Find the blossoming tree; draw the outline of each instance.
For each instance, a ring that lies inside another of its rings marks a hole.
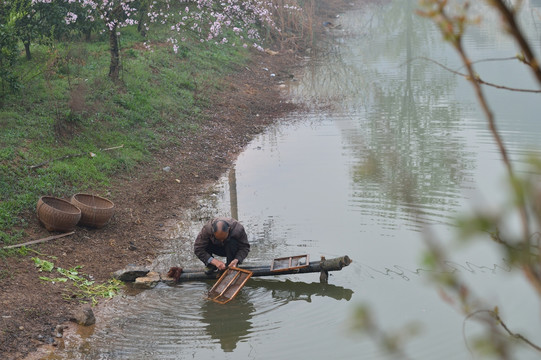
[[[255,0],[172,0],[154,1],[149,4],[134,0],[32,0],[34,4],[53,4],[59,2],[79,5],[86,21],[99,22],[103,23],[102,31],[108,32],[111,58],[109,73],[110,78],[114,80],[118,79],[121,66],[119,48],[119,30],[124,27],[138,24],[139,28],[143,28],[148,31],[151,23],[159,23],[165,25],[169,25],[173,35],[167,40],[172,44],[174,52],[178,50],[178,42],[184,40],[188,32],[196,34],[202,42],[211,41],[224,44],[230,42],[226,35],[230,31],[243,42],[242,46],[246,47],[249,43],[261,50],[259,30],[264,27],[277,29],[272,19],[272,10],[274,6],[271,1]],[[73,12],[68,11],[65,15],[65,22],[69,24],[77,22],[79,17]],[[145,19],[149,21],[139,25],[140,19]],[[299,10],[294,7],[289,7],[293,10]]]

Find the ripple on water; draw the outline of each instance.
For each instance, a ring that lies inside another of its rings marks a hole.
[[[171,287],[162,285],[134,296],[119,297],[100,315],[107,321],[100,321],[93,335],[77,348],[66,349],[65,358],[98,359],[106,359],[179,358],[181,352],[183,358],[191,354],[213,353],[215,351],[231,352],[239,346],[249,346],[248,343],[267,344],[271,338],[278,337],[282,348],[289,349],[293,346],[311,346],[310,342],[300,344],[298,339],[283,333],[281,329],[295,328],[301,331],[308,331],[315,327],[332,324],[337,321],[331,312],[323,312],[314,317],[313,308],[304,306],[318,298],[350,299],[352,294],[351,290],[332,285],[291,281],[251,279],[234,300],[224,305],[215,303],[205,298],[212,283],[189,283]]]
[[[89,359],[104,358],[127,359],[174,357],[180,348],[191,347],[209,338],[206,332],[200,307],[209,288],[205,283],[194,283],[176,287],[160,286],[149,291],[145,291],[135,296],[126,296],[115,298],[115,302],[105,309],[93,335],[85,341],[81,357],[77,353],[77,349],[68,349],[68,358],[80,358]]]

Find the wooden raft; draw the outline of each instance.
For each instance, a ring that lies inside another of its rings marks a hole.
[[[217,272],[210,274],[205,274],[204,269],[184,269],[177,282],[165,274],[154,273],[143,267],[134,266],[115,272],[114,277],[125,282],[135,282],[136,287],[149,288],[154,286],[160,282],[170,285],[177,283],[193,281],[199,281],[216,280],[220,278],[223,273]],[[307,266],[304,265],[293,268],[281,268],[280,271],[275,271],[273,265],[253,266],[243,266],[242,269],[252,272],[252,277],[275,276],[280,275],[310,273],[320,273],[320,281],[326,283],[328,279],[328,272],[333,271],[338,271],[352,263],[352,261],[347,255],[341,257],[329,259],[322,258],[318,261],[310,261]]]

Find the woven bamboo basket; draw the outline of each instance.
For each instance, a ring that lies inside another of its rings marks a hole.
[[[106,225],[114,214],[114,203],[107,199],[96,195],[79,193],[71,197],[71,203],[81,209],[82,215],[78,225],[100,228]]]
[[[49,231],[69,232],[74,230],[81,217],[81,210],[76,206],[66,200],[50,196],[42,196],[38,201],[36,209],[38,219],[43,226]]]

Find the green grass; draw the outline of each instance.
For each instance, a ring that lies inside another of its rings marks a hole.
[[[181,43],[179,52],[175,54],[170,46],[158,38],[151,39],[155,51],[149,52],[141,45],[144,41],[134,29],[124,29],[121,38],[122,71],[120,83],[115,84],[108,77],[110,55],[107,41],[99,39],[92,42],[58,43],[52,48],[36,45],[32,47],[33,59],[29,61],[21,58],[16,72],[20,75],[22,86],[21,92],[7,97],[0,111],[0,247],[15,243],[25,236],[28,214],[33,214],[38,198],[44,195],[68,197],[77,192],[91,189],[96,192],[105,192],[116,175],[129,173],[138,164],[151,161],[152,153],[173,144],[178,134],[198,131],[205,108],[210,106],[209,95],[222,87],[218,80],[238,68],[249,57],[249,52],[241,47],[208,44],[194,41]],[[63,159],[59,158],[90,152],[96,153],[97,157],[77,156]],[[104,152],[98,149],[124,145],[122,149]],[[30,168],[47,161],[51,161],[42,167]]]

